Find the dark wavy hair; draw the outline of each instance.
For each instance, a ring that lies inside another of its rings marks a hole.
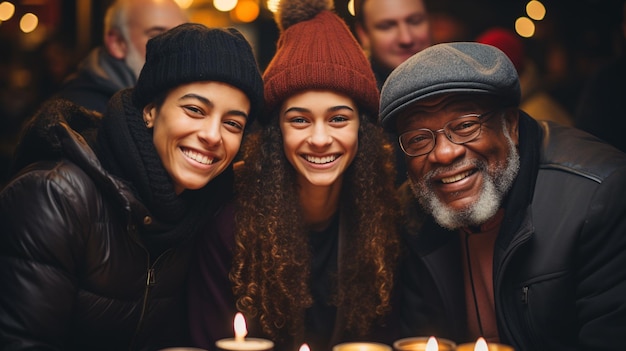
[[[313,304],[309,284],[311,254],[308,243],[308,230],[303,221],[296,183],[296,172],[284,154],[282,136],[278,123],[274,123],[247,137],[242,148],[245,165],[237,172],[235,188],[238,193],[236,203],[236,245],[232,270],[230,275],[237,301],[237,308],[249,318],[256,318],[264,334],[275,340],[291,340],[297,345],[304,328],[305,310]],[[362,116],[360,120],[357,155],[344,174],[339,206],[347,233],[344,253],[348,256],[341,260],[341,269],[345,274],[333,295],[335,305],[342,307],[337,311],[344,311],[345,329],[351,335],[363,336],[391,309],[390,302],[399,250],[398,230],[399,226],[399,211],[394,184],[395,174],[393,151],[381,128]]]

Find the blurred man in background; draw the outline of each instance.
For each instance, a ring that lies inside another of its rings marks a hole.
[[[380,88],[391,71],[411,56],[431,45],[431,33],[427,9],[423,0],[355,0],[354,4],[355,14],[355,32],[362,46],[370,54],[370,60]]]
[[[392,70],[414,54],[430,46],[432,41],[429,19],[427,10],[423,0],[354,0],[355,18],[355,31],[358,39],[364,49],[369,55],[370,62],[376,78],[379,91]],[[399,148],[395,138],[391,142],[395,149],[397,174],[396,185],[402,184],[406,179],[406,169],[403,152]]]
[[[102,46],[94,48],[80,64],[76,72],[70,75],[58,93],[58,97],[62,97],[85,107],[103,113],[109,99],[116,91],[134,86],[145,61],[146,45],[148,40],[165,31],[188,21],[186,13],[172,0],[116,0],[107,10],[104,22],[104,41]]]

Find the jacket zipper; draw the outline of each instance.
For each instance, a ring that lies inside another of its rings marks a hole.
[[[506,271],[508,265],[515,252],[525,243],[529,240],[532,231],[527,229],[517,234],[517,240],[511,243],[510,248],[505,254],[495,282],[494,292],[496,301],[496,318],[499,319],[498,310],[502,313],[503,321],[498,324],[498,328],[501,325],[507,329],[507,333],[517,344],[517,340],[515,339],[516,333],[510,329],[508,325],[505,321],[507,320],[507,315],[511,314],[505,303],[499,298],[499,292],[501,291],[501,287],[504,271]],[[526,296],[522,295],[522,298],[528,298]],[[527,295],[527,289],[525,294]]]
[[[150,290],[156,283],[156,270],[155,268],[160,259],[168,253],[172,249],[168,249],[160,255],[148,269],[146,272],[146,287],[144,290],[143,298],[143,302],[141,308],[141,316],[137,325],[137,329],[134,335],[138,334],[141,329],[148,306],[148,299],[150,294]]]
[[[143,299],[140,317],[136,327],[135,332],[130,344],[130,349],[136,349],[135,344],[138,336],[142,328],[148,304],[149,294],[151,287],[156,284],[156,270],[155,268],[160,259],[169,253],[173,249],[169,248],[160,255],[157,258],[151,266],[150,263],[150,253],[146,250],[148,254],[147,266],[148,268],[146,272],[146,280]],[[140,244],[142,247],[144,246]]]
[[[524,286],[522,289],[522,296],[521,300],[524,306],[527,306],[528,304],[528,290],[529,290],[528,286]]]
[[[527,329],[530,335],[530,342],[534,343],[535,340],[539,340],[536,331],[532,322],[530,314],[529,297],[529,286],[522,286],[522,295],[521,299],[522,303],[522,307]]]

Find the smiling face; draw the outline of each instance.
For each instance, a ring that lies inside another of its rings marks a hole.
[[[143,116],[148,128],[153,128],[153,142],[164,167],[172,179],[177,195],[186,189],[200,189],[225,170],[233,160],[239,149],[250,108],[249,99],[242,91],[228,84],[219,82],[195,82],[179,86],[169,91],[161,107],[149,103],[144,109]]]
[[[422,0],[366,0],[363,4],[362,13],[364,22],[357,24],[356,33],[364,47],[368,48],[373,58],[388,70],[392,70],[414,54],[431,45],[431,35],[430,26],[426,9]]]
[[[298,181],[301,186],[313,185],[314,186],[329,187],[341,180],[344,173],[356,155],[358,148],[358,133],[359,123],[358,110],[354,101],[347,96],[329,91],[316,91],[301,92],[288,98],[281,106],[279,120],[281,130],[283,137],[284,150],[286,157],[295,169],[298,175]]]
[[[428,154],[415,157],[406,157],[411,185],[415,195],[424,208],[432,214],[440,225],[449,229],[482,224],[497,212],[504,197],[515,179],[519,168],[517,116],[516,111],[511,109],[502,109],[483,123],[480,135],[474,140],[461,145],[450,142],[443,133],[436,133],[436,143],[434,149]],[[443,96],[426,100],[410,108],[398,117],[398,134],[414,129],[427,128],[435,131],[440,129],[449,121],[460,116],[472,113],[481,114],[496,108],[496,102],[485,97],[467,96]]]

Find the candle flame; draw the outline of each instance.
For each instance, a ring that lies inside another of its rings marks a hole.
[[[476,342],[474,349],[474,351],[487,351],[489,350],[485,339],[483,337],[479,337]]]
[[[245,337],[247,334],[247,330],[246,323],[244,317],[241,313],[237,313],[234,319],[234,324],[235,340],[238,341],[243,341]]]
[[[299,349],[299,351],[310,351],[310,350],[309,346],[305,343],[304,344],[303,343]]]
[[[425,351],[437,351],[439,350],[438,343],[435,337],[434,336],[430,336],[428,340],[426,346]]]

